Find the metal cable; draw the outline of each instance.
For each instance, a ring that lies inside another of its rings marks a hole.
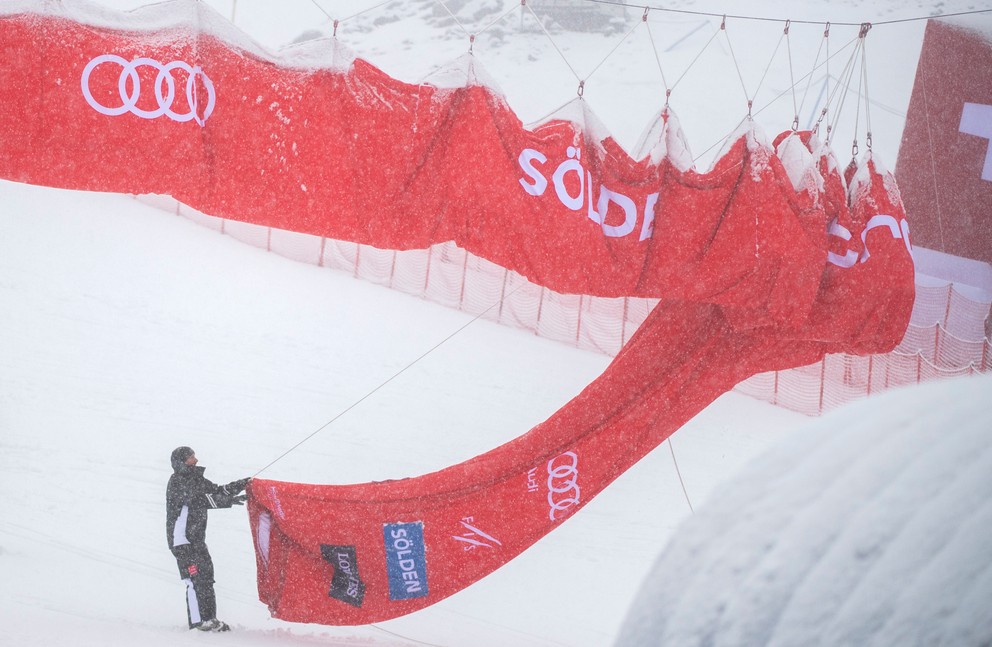
[[[584,0],[585,2],[618,6],[628,8],[648,9],[658,11],[683,14],[758,21],[800,24],[823,24],[823,20],[804,20],[784,19],[745,15],[724,14],[709,12],[668,8],[651,5],[643,5],[631,4],[617,0]],[[884,25],[949,17],[990,13],[992,9],[975,10],[889,20],[873,22],[873,25]],[[864,22],[835,22],[834,25],[853,26],[861,26]]]
[[[322,431],[392,381],[474,323],[499,304],[502,301],[496,301],[469,321],[463,325],[384,381],[315,430],[252,475],[252,478],[263,472]],[[506,300],[526,283],[522,282],[508,294],[500,300]]]

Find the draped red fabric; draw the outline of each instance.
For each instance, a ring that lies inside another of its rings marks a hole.
[[[857,201],[849,209],[846,200],[837,205],[854,241],[848,248],[858,259],[852,268],[829,264],[805,320],[795,325],[760,324],[744,328],[734,324],[752,312],[746,305],[738,309],[690,300],[663,300],[600,377],[546,421],[515,440],[478,457],[435,473],[396,481],[345,486],[307,485],[254,479],[250,509],[257,547],[260,597],[283,619],[340,624],[368,623],[406,614],[443,599],[498,568],[569,517],[615,479],[721,394],[752,374],[816,362],[826,352],[883,352],[896,346],[908,323],[914,295],[913,265],[904,233],[895,236],[887,218],[904,225],[905,216],[890,189],[892,176],[879,174],[870,160],[856,179]],[[886,222],[868,229],[865,225],[880,214],[865,217],[881,207]],[[833,237],[845,240],[838,224]]]
[[[202,27],[213,20],[202,3],[182,2],[172,6],[190,16],[170,28],[123,27],[41,12],[0,14],[0,177],[58,187],[133,193],[164,193],[216,216],[398,250],[450,241],[554,291],[602,296],[649,296],[662,301],[601,376],[543,423],[502,447],[438,472],[404,480],[341,486],[253,480],[248,506],[257,556],[259,598],[281,619],[332,624],[362,624],[406,614],[445,598],[498,568],[556,527],[714,399],[750,374],[811,363],[827,352],[883,352],[896,346],[908,323],[914,288],[908,229],[895,181],[869,157],[842,176],[832,155],[807,134],[784,134],[772,149],[753,126],[743,128],[708,173],[687,169],[672,146],[680,137],[673,115],[663,113],[652,155],[638,161],[584,120],[557,119],[527,130],[502,98],[480,84],[451,89],[401,83],[359,59],[341,68],[293,65],[235,46]]]
[[[610,139],[591,139],[580,124],[558,119],[528,131],[503,99],[479,84],[452,89],[401,83],[359,59],[345,70],[284,67],[187,25],[147,33],[98,28],[55,15],[15,14],[0,21],[4,83],[0,91],[0,177],[50,186],[101,191],[168,194],[210,215],[393,249],[422,249],[447,240],[559,293],[701,299],[729,305],[759,300],[775,321],[803,316],[802,308],[785,307],[795,293],[810,297],[816,288],[822,254],[824,231],[806,232],[800,227],[780,161],[750,134],[735,142],[710,173],[678,172],[667,158],[656,164],[634,160]],[[193,16],[208,11],[194,3]]]

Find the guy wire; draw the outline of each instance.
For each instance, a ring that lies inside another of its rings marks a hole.
[[[356,401],[351,404],[328,421],[266,465],[253,474],[252,478],[263,472],[280,460],[312,438],[389,383],[468,327],[501,302],[511,296],[526,283],[522,282],[500,300],[493,303],[487,308],[419,356]]]

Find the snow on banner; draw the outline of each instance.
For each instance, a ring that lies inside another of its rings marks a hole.
[[[124,15],[106,14],[86,5],[29,2],[0,14],[0,128],[0,178],[73,189],[167,194],[215,216],[402,251],[449,241],[557,292],[659,298],[660,303],[604,373],[549,419],[504,446],[438,472],[408,479],[343,486],[253,480],[248,512],[256,547],[259,596],[275,616],[288,620],[332,624],[369,623],[410,613],[447,597],[503,565],[558,525],[719,395],[754,373],[812,363],[827,352],[880,353],[896,347],[908,324],[915,290],[908,227],[895,181],[868,155],[841,174],[832,153],[808,133],[786,133],[770,146],[748,121],[710,171],[700,174],[683,161],[683,138],[672,113],[661,113],[645,158],[634,159],[598,128],[580,100],[580,117],[526,129],[501,97],[478,83],[450,89],[401,83],[359,59],[332,66],[333,42],[325,65],[277,59],[239,44],[243,39],[204,4],[183,0]]]

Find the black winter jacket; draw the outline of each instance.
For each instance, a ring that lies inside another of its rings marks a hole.
[[[170,478],[167,488],[166,499],[167,514],[166,529],[168,544],[170,549],[186,544],[203,543],[205,539],[208,510],[212,508],[230,508],[235,502],[235,496],[245,489],[248,479],[243,479],[221,486],[215,484],[204,477],[205,468],[180,464],[174,466],[175,472]]]

